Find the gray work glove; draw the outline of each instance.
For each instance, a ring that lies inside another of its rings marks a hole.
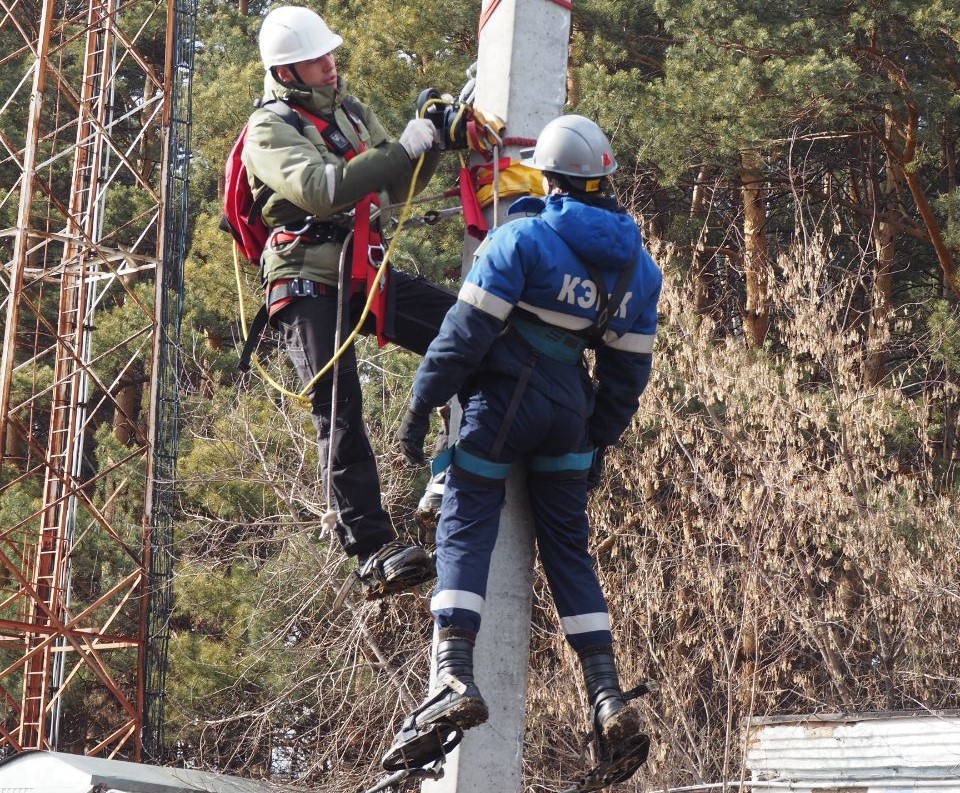
[[[408,408],[397,434],[396,438],[400,445],[403,455],[409,464],[413,466],[420,466],[427,463],[427,458],[424,452],[424,445],[426,436],[429,430],[430,420],[429,412],[424,413]]]
[[[403,132],[399,138],[399,142],[406,151],[411,160],[416,160],[433,146],[436,138],[436,130],[432,122],[426,119],[416,118],[408,122]]]

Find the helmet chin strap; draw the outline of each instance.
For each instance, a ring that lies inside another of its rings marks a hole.
[[[284,80],[280,77],[279,70],[279,66],[271,67],[271,74],[277,82],[286,87],[307,89],[310,86],[305,85],[296,69],[295,65],[292,64],[282,67],[288,69],[292,74],[295,80],[291,81]]]
[[[308,91],[312,91],[313,87],[304,83],[301,78],[294,65],[288,65],[284,68],[290,69],[295,81],[286,81],[280,78],[278,70],[281,67],[271,67],[270,73],[274,80],[285,87]],[[343,82],[342,76],[337,75],[336,90],[342,90]]]

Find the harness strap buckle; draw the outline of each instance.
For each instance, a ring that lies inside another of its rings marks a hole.
[[[319,293],[316,282],[298,277],[290,280],[287,285],[288,289],[288,296],[295,297],[317,297]]]

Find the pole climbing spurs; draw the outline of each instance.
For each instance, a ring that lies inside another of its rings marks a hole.
[[[358,587],[364,600],[375,600],[412,589],[434,578],[436,574],[436,565],[434,556],[418,546],[408,545],[398,540],[393,540],[383,546],[347,575],[336,596],[332,607],[334,611],[339,610],[350,593]]]
[[[463,739],[464,731],[459,725],[447,720],[439,720],[426,725],[419,725],[418,720],[419,715],[448,694],[447,688],[440,688],[434,695],[421,704],[419,708],[404,719],[400,730],[394,738],[392,745],[382,759],[382,767],[389,772],[421,768],[438,761],[442,764],[446,757]]]
[[[463,739],[463,730],[452,722],[442,721],[431,724],[426,730],[421,731],[416,722],[416,717],[420,711],[432,704],[432,700],[428,700],[418,711],[406,718],[391,747],[382,760],[382,766],[389,773],[364,793],[375,793],[390,789],[396,789],[408,779],[427,778],[438,780],[443,777],[446,757]]]
[[[412,779],[428,779],[439,780],[444,776],[443,761],[439,760],[422,767],[410,769],[401,769],[382,778],[372,787],[366,790],[365,793],[378,793],[389,790],[398,790],[405,781]]]
[[[595,730],[592,740],[598,759],[597,764],[571,786],[565,789],[560,793],[591,793],[624,781],[631,777],[647,759],[650,741],[646,734],[638,733],[615,746],[608,746],[601,736]],[[624,701],[629,701],[656,690],[656,684],[650,681],[644,681],[623,694]]]

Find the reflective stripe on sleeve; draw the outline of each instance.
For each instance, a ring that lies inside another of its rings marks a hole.
[[[610,631],[610,621],[608,612],[596,612],[592,613],[570,616],[561,618],[561,622],[563,630],[566,635],[572,635],[598,631]]]
[[[506,320],[513,308],[513,304],[484,290],[475,284],[468,282],[462,285],[458,295],[458,299],[500,320]]]
[[[435,612],[446,609],[462,609],[471,611],[478,614],[482,614],[484,602],[484,598],[477,594],[463,590],[442,590],[433,595],[430,604],[431,611]]]
[[[605,335],[605,340],[606,346],[612,349],[628,352],[639,353],[652,353],[655,340],[655,334],[648,334],[626,333],[619,337],[609,331]]]

